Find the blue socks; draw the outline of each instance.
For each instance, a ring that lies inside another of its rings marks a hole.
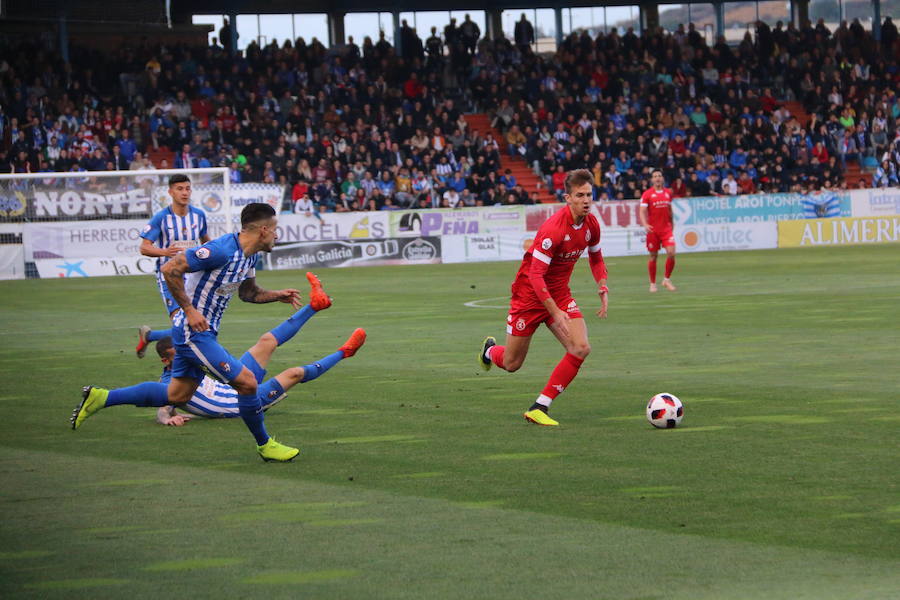
[[[147,338],[148,342],[154,342],[159,340],[165,337],[171,337],[172,333],[172,329],[170,327],[169,329],[159,330],[152,330],[148,333]]]
[[[257,445],[262,446],[270,440],[264,425],[264,416],[259,398],[255,395],[238,395],[239,413],[244,422],[256,440]]]
[[[313,380],[326,372],[344,358],[344,352],[339,350],[334,353],[327,356],[315,363],[303,366],[304,372],[304,377],[301,383],[305,383]]]
[[[107,407],[118,405],[132,405],[142,407],[160,407],[168,405],[167,385],[162,383],[154,382],[145,382],[129,387],[111,390],[110,389],[105,405]]]
[[[271,330],[270,332],[276,339],[279,345],[281,345],[290,340],[315,313],[316,311],[312,309],[311,305],[307,304],[300,309],[289,318]]]

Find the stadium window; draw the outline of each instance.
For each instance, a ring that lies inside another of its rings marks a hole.
[[[537,52],[555,52],[556,48],[556,31],[554,9],[535,9],[533,24],[535,28],[535,35],[537,42]]]
[[[809,17],[814,25],[820,18],[824,19],[826,25],[832,32],[836,29],[840,21],[841,7],[838,0],[810,0],[809,5]]]
[[[688,12],[689,20],[685,23],[686,27],[690,23],[694,23],[696,30],[700,32],[704,37],[707,43],[711,46],[715,43],[716,18],[714,5],[710,3],[694,3],[688,5]]]
[[[757,18],[757,8],[755,3],[747,2],[727,2],[724,6],[724,25],[725,29],[724,33],[726,40],[729,44],[740,44],[744,38],[745,34],[749,32],[753,36],[755,29],[754,24]]]
[[[790,15],[790,4],[784,0],[764,0],[758,2],[757,5],[759,20],[774,28],[778,21],[781,21],[785,28],[791,20]]]
[[[212,46],[214,37],[218,41],[219,32],[224,24],[224,20],[223,15],[192,15],[192,24],[197,25],[213,25],[213,30],[208,33],[208,44]],[[218,42],[221,46],[221,41]]]
[[[302,13],[293,15],[293,19],[295,39],[302,37],[307,44],[310,44],[313,38],[317,39],[326,47],[330,45],[330,41],[328,32],[327,17],[326,13]]]
[[[265,46],[274,41],[280,45],[286,40],[293,40],[295,29],[290,14],[261,14],[259,17],[259,33],[258,42],[261,47]]]
[[[458,28],[464,22],[466,14],[470,15],[471,20],[477,24],[481,33],[481,38],[485,37],[487,33],[486,14],[484,10],[458,10],[454,11],[450,11],[450,15],[448,19],[451,18],[456,18]]]
[[[689,4],[660,4],[658,8],[659,12],[660,26],[669,32],[673,32],[677,30],[679,25],[684,25],[686,31],[690,19]]]
[[[361,47],[365,38],[370,37],[374,44],[378,39],[378,32],[382,29],[379,12],[361,12],[359,13],[347,13],[344,17],[344,25],[345,37],[349,42],[349,37],[352,36],[356,44]],[[386,34],[392,26],[390,23],[390,15],[388,12],[388,29],[384,29]]]
[[[865,0],[861,1],[851,2],[845,0],[842,2],[843,12],[843,19],[848,21],[848,23],[852,23],[853,19],[859,19],[860,23],[868,30],[871,29],[874,12],[871,2]],[[883,1],[881,10],[883,17],[889,15],[893,16],[897,14],[891,7],[889,2]],[[897,8],[895,4],[894,8]]]
[[[449,24],[450,16],[448,11],[419,11],[415,13],[415,22],[410,21],[410,25],[415,27],[417,35],[424,41],[431,35],[431,27],[436,27],[438,36],[443,38],[444,27]]]
[[[606,10],[606,30],[610,32],[612,28],[616,28],[619,34],[622,35],[626,33],[629,27],[633,28],[637,34],[640,30],[639,17],[640,19],[640,8],[636,5],[630,5],[626,6],[609,6]]]
[[[245,50],[250,43],[257,40],[259,33],[259,19],[257,14],[243,14],[237,16],[236,20],[237,28],[237,32],[239,36],[237,46],[238,50]]]

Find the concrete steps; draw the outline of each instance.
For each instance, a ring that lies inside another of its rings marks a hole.
[[[500,149],[501,166],[499,175],[503,175],[508,168],[530,197],[534,191],[538,193],[538,201],[548,203],[556,202],[554,195],[547,189],[543,180],[535,174],[522,157],[510,157],[507,151],[505,139],[500,131],[491,127],[488,115],[481,113],[464,115],[469,127],[469,131],[477,129],[482,136],[490,132],[498,142]]]

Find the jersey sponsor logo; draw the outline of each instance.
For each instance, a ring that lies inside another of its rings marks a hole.
[[[516,322],[515,325],[516,329],[520,331],[524,330],[526,326],[526,323],[524,319],[520,317]]]
[[[552,244],[552,240],[549,238],[545,238],[541,243],[541,245],[542,249],[547,250],[551,249]]]
[[[210,256],[210,252],[208,248],[204,247],[200,247],[196,252],[195,254],[197,258],[201,259],[205,259],[209,257]]]
[[[185,249],[194,247],[199,245],[199,241],[195,240],[178,240],[171,242],[170,247]]]

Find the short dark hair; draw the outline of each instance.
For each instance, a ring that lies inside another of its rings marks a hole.
[[[168,182],[169,188],[176,184],[185,182],[189,183],[191,182],[190,178],[186,175],[182,174],[175,174],[170,176]]]
[[[657,172],[664,176],[662,169],[656,168],[651,171],[651,176]]]
[[[261,221],[270,219],[276,215],[275,209],[266,203],[250,203],[244,207],[241,213],[241,223],[242,227],[246,227],[251,224]]]
[[[594,181],[594,177],[590,170],[584,169],[577,169],[567,173],[565,180],[565,189],[566,193],[571,193],[573,188],[587,184],[593,185]]]
[[[167,336],[162,338],[157,341],[155,347],[156,351],[160,358],[166,358],[166,354],[173,346],[172,338],[169,336]]]

